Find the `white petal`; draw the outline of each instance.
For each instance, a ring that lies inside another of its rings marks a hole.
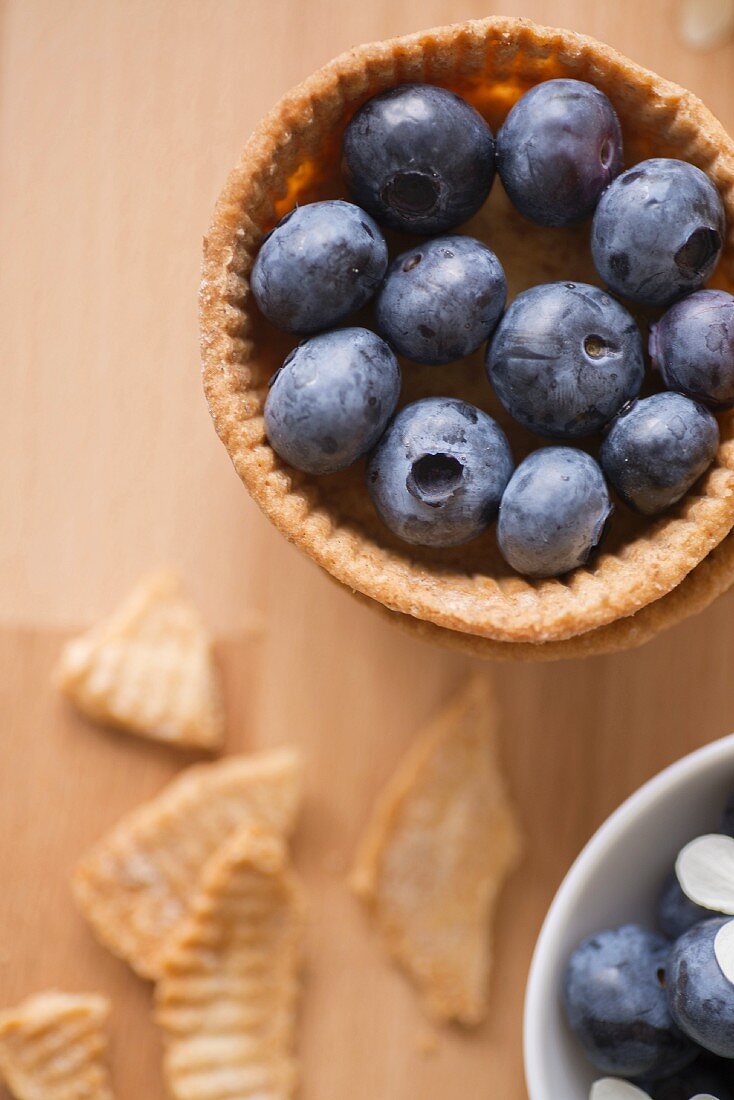
[[[710,1094],[698,1094],[690,1099],[692,1100],[718,1100]]]
[[[699,905],[712,910],[734,916],[734,838],[713,834],[700,837],[692,841],[680,852],[676,864],[676,872],[680,886],[689,899]]]
[[[682,0],[680,7],[679,20],[680,33],[685,43],[695,49],[706,50],[723,44],[734,32],[734,0]]]
[[[593,1084],[590,1093],[590,1100],[650,1100],[649,1096],[639,1088],[625,1081],[615,1078],[606,1078],[597,1081]]]
[[[721,927],[715,939],[714,949],[717,961],[722,972],[729,982],[734,983],[734,921],[731,921]]]

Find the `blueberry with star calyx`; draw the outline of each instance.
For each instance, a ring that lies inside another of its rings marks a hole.
[[[343,138],[343,171],[353,199],[372,214],[378,221],[396,229],[427,235],[439,234],[468,220],[484,202],[492,186],[495,168],[495,142],[488,124],[471,105],[455,93],[431,84],[401,84],[372,98],[359,109],[348,124]]]
[[[593,219],[591,239],[592,256],[598,272],[612,291],[636,302],[652,305],[668,305],[681,296],[700,289],[713,272],[722,250],[726,231],[724,207],[716,187],[706,174],[692,164],[674,159],[656,158],[639,163],[617,177],[601,197]]]
[[[559,439],[570,440],[597,432],[639,393],[644,377],[644,359],[641,334],[634,319],[621,305],[601,289],[583,283],[558,283],[535,286],[517,296],[505,313],[487,350],[486,367],[490,382],[510,415],[530,430]]]
[[[457,399],[434,397],[416,401],[402,409],[393,420],[370,458],[367,473],[368,488],[377,511],[387,526],[404,541],[417,545],[447,547],[460,545],[480,535],[496,517],[501,497],[513,470],[513,460],[507,439],[499,426],[491,417],[472,405]]]

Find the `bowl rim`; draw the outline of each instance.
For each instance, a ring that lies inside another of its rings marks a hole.
[[[556,986],[556,973],[552,973],[558,958],[558,945],[562,940],[561,932],[584,892],[587,879],[602,857],[612,848],[652,810],[660,798],[734,756],[734,732],[714,741],[678,759],[648,780],[620,804],[602,824],[584,846],[564,877],[549,907],[535,945],[527,981],[523,1015],[523,1051],[525,1076],[529,1100],[553,1100],[545,1084],[544,1033],[547,1029],[545,1022],[550,1005],[557,1002],[559,991]]]
[[[734,263],[734,144],[715,117],[694,94],[662,78],[590,37],[509,17],[489,17],[358,47],[330,62],[281,99],[251,136],[219,199],[207,238],[200,301],[204,383],[214,424],[250,494],[280,531],[345,586],[396,611],[453,632],[496,641],[538,644],[563,641],[632,616],[674,589],[726,537],[734,522],[734,418],[703,485],[669,515],[655,521],[616,555],[600,553],[590,569],[580,568],[568,577],[531,583],[524,578],[465,573],[423,563],[410,556],[410,547],[395,551],[319,504],[312,483],[279,460],[265,440],[262,413],[264,386],[253,382],[246,274],[265,227],[274,221],[286,184],[304,161],[303,144],[321,108],[333,119],[381,89],[415,79],[442,81],[428,66],[455,50],[468,57],[482,51],[482,69],[513,50],[541,64],[555,62],[559,74],[595,80],[601,86],[636,87],[638,99],[648,98],[651,117],[663,117],[666,128],[681,139],[678,155],[697,162],[715,177],[728,207],[730,225],[724,261],[728,270]]]

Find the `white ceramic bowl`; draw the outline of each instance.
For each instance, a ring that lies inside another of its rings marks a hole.
[[[585,847],[564,880],[550,908],[536,946],[526,994],[524,1028],[525,1068],[529,1100],[588,1100],[590,1086],[600,1075],[589,1065],[565,1023],[560,997],[562,976],[570,954],[586,935],[630,921],[652,924],[657,892],[678,851],[687,841],[700,834],[716,830],[724,802],[734,788],[734,734],[689,755],[659,774],[628,799],[604,824]]]

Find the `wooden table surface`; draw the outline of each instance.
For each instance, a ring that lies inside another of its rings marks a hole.
[[[115,1000],[113,1067],[121,1100],[161,1100],[160,1049],[149,1017],[149,990],[96,944],[73,909],[67,886],[69,869],[90,841],[182,766],[180,755],[84,725],[65,710],[48,686],[49,669],[64,635],[104,612],[140,573],[166,562],[180,567],[218,634],[230,704],[229,748],[244,749],[290,741],[302,746],[308,758],[308,798],[296,855],[310,889],[312,916],[301,1042],[304,1062],[303,1100],[523,1099],[520,1007],[530,953],[545,908],[576,851],[607,813],[645,778],[687,750],[734,729],[732,596],[639,651],[582,663],[501,668],[507,770],[527,834],[528,858],[502,901],[491,1019],[475,1036],[442,1033],[432,1056],[420,1051],[425,1025],[408,985],[386,964],[380,945],[344,885],[343,875],[373,799],[419,725],[474,664],[404,636],[352,601],[280,538],[243,492],[211,427],[199,386],[196,307],[200,244],[218,188],[254,123],[282,92],[339,51],[361,41],[493,12],[520,14],[593,33],[701,94],[725,123],[734,128],[734,45],[702,57],[684,50],[675,37],[670,0],[530,0],[498,6],[481,0],[117,0],[0,0],[0,325],[4,386],[0,408],[0,716],[0,1005],[49,985],[105,991]],[[258,647],[243,633],[253,608],[264,612],[269,629]]]

